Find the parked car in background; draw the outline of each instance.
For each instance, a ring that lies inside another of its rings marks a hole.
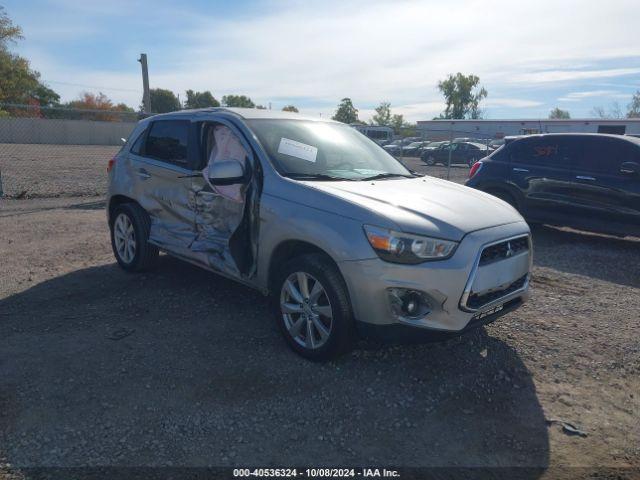
[[[399,155],[401,149],[404,145],[404,143],[402,139],[396,139],[398,140],[394,140],[387,144],[383,146],[384,150],[391,154],[392,155]]]
[[[403,138],[394,140],[383,147],[387,152],[395,156],[401,155],[402,148],[421,139],[418,137],[407,137]]]
[[[297,353],[312,360],[327,360],[348,349],[357,331],[387,339],[456,335],[489,322],[519,307],[528,296],[532,250],[528,225],[514,209],[490,195],[439,179],[413,173],[367,138],[345,124],[286,112],[254,109],[209,108],[158,115],[140,121],[127,142],[108,164],[107,216],[113,251],[118,264],[128,272],[144,271],[156,262],[160,250],[272,296],[275,320],[287,344]],[[249,325],[238,321],[236,336],[250,337]]]
[[[423,152],[425,150],[433,150],[438,148],[441,146],[450,143],[447,141],[430,141],[432,142],[428,142],[423,148]]]
[[[491,140],[490,144],[489,142],[489,147],[494,150],[499,148],[505,144],[505,139],[503,138],[501,139],[497,139]]]
[[[473,166],[466,185],[492,194],[514,206],[528,221],[545,223],[619,235],[640,235],[640,140],[633,137],[601,134],[545,134],[523,137],[506,142],[505,146]]]
[[[422,151],[424,146],[425,146],[430,142],[420,141],[416,141],[418,142],[413,142],[403,147],[401,151],[403,156],[419,156]]]
[[[438,164],[447,165],[451,158],[451,164],[465,164],[470,166],[480,159],[487,155],[487,148],[485,145],[468,142],[462,142],[452,143],[446,142],[433,149],[425,149],[421,155],[421,159],[425,164],[430,166]]]

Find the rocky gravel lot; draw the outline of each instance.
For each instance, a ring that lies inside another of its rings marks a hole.
[[[581,467],[585,470],[562,470],[565,474],[590,476],[597,467],[640,467],[640,239],[621,239],[541,226],[534,229],[535,259],[532,301],[486,328],[446,342],[407,346],[384,346],[363,342],[340,360],[322,365],[306,362],[287,350],[268,312],[266,299],[250,289],[163,255],[156,271],[131,276],[118,269],[112,256],[101,197],[0,200],[0,461],[6,474],[20,478],[24,468],[36,466],[268,466],[272,465],[533,466],[541,469],[526,472],[530,478],[556,478],[560,467]],[[569,422],[587,435],[570,435],[553,419]],[[458,181],[465,179],[467,169],[455,168]],[[632,470],[620,470],[619,478],[632,478]],[[101,176],[106,160],[94,172]]]
[[[106,191],[106,169],[108,161],[119,151],[119,146],[79,145],[15,144],[0,144],[0,170],[5,198],[40,198],[89,196],[104,195]]]

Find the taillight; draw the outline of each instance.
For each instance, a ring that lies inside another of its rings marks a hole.
[[[116,157],[112,157],[108,162],[107,171],[108,174],[111,171],[114,166],[116,161]]]
[[[480,170],[482,166],[482,162],[480,161],[478,161],[472,166],[469,172],[469,178],[471,178]]]

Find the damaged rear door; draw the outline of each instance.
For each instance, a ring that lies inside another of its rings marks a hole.
[[[191,180],[190,176],[193,172],[190,151],[190,137],[194,137],[190,120],[174,119],[165,119],[152,122],[132,149],[130,157],[132,169],[131,175],[135,197],[150,216],[151,222],[149,239],[153,243],[169,251],[179,254],[189,254],[189,248],[195,237],[195,215],[191,202]]]
[[[259,165],[246,138],[238,128],[226,119],[215,118],[209,121],[194,121],[198,138],[198,151],[202,174],[192,178],[192,190],[195,214],[195,238],[191,246],[191,250],[198,260],[213,269],[234,277],[247,279],[255,273],[258,235],[258,205],[261,186],[261,177]],[[215,177],[224,163],[228,167],[230,163],[237,163],[231,167],[241,166],[241,177],[225,181]]]

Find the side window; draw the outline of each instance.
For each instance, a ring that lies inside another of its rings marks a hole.
[[[512,163],[517,164],[565,169],[569,169],[573,143],[569,137],[540,137],[536,138],[525,139],[512,143],[510,151],[510,159]]]
[[[143,148],[145,136],[147,129],[144,129],[138,136],[135,141],[130,151],[134,154],[139,155],[144,155]]]
[[[625,162],[639,161],[640,151],[640,147],[630,142],[607,137],[597,138],[589,137],[585,138],[583,154],[574,161],[574,168],[581,171],[597,173],[611,174],[613,175],[618,174],[621,164]]]
[[[161,120],[153,123],[147,137],[144,154],[149,157],[177,164],[182,166],[187,164],[187,155],[188,135],[190,122],[187,121]]]

